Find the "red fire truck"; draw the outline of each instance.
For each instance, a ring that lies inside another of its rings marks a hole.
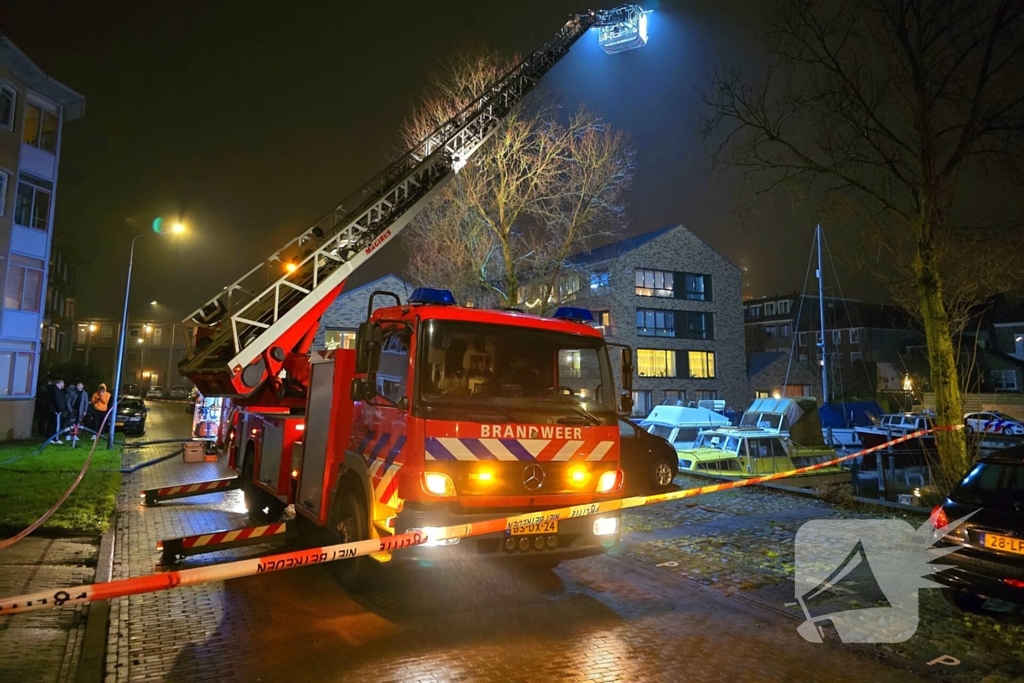
[[[189,316],[199,326],[194,349],[178,367],[206,396],[230,396],[233,404],[226,443],[252,518],[260,523],[279,518],[287,504],[294,504],[297,521],[327,529],[339,543],[557,506],[607,499],[621,490],[617,411],[628,406],[632,352],[621,353],[624,403],[619,407],[607,346],[598,330],[587,324],[588,310],[562,309],[550,320],[516,312],[461,308],[445,290],[419,289],[405,303],[394,293],[374,292],[354,349],[309,353],[321,316],[350,275],[396,235],[464,165],[522,99],[584,33],[595,27],[605,52],[619,52],[646,44],[646,17],[638,5],[570,17],[550,41],[524,59],[464,109],[327,215]],[[508,529],[505,534],[404,551],[404,557],[443,557],[450,554],[543,556],[548,561],[598,552],[617,541],[617,514]],[[349,579],[361,574],[364,558],[344,563]],[[374,310],[377,299],[393,300],[394,305]],[[265,286],[267,272],[281,273],[271,285]],[[383,551],[369,560],[389,561],[392,555]]]

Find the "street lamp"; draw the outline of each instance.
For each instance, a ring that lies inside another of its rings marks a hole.
[[[127,328],[128,309],[135,243],[141,236],[152,235],[179,234],[185,231],[185,226],[180,222],[175,223],[169,231],[159,231],[160,218],[154,221],[154,231],[136,235],[131,242],[126,284],[125,298],[119,339],[117,360],[115,368],[115,375],[113,397],[114,399],[110,410],[114,411],[114,415],[110,418],[108,437],[108,450],[113,448],[115,432],[117,403],[119,398],[124,351]],[[142,344],[141,336],[138,341]]]

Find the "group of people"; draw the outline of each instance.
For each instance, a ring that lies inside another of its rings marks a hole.
[[[71,425],[84,426],[94,431],[99,428],[109,408],[111,397],[105,385],[101,383],[96,391],[89,395],[81,381],[66,387],[63,380],[58,379],[49,385],[46,396],[46,410],[48,420],[46,430],[47,435],[55,436]],[[72,438],[71,433],[66,433],[64,440],[69,442]],[[53,443],[61,443],[59,436]]]

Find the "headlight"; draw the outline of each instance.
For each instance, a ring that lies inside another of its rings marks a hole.
[[[434,472],[427,472],[423,474],[422,483],[423,489],[429,494],[441,497],[454,497],[456,494],[454,485],[450,477],[444,473]]]
[[[598,481],[596,489],[596,493],[606,493],[614,491],[618,489],[621,483],[620,470],[616,469],[602,473]]]
[[[612,517],[607,518],[599,518],[594,520],[593,525],[593,534],[596,536],[602,536],[615,534],[618,530],[618,518]]]
[[[139,421],[141,420],[141,416],[136,415],[129,418],[127,419],[130,421]]]
[[[422,544],[427,547],[434,546],[454,545],[459,543],[460,538],[439,538],[440,534],[440,528],[436,527],[425,527],[421,529],[410,528],[404,533],[413,533],[418,531],[427,537],[427,541]]]

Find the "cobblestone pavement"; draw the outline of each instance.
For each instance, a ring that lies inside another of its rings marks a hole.
[[[106,681],[273,681],[289,679],[395,681],[661,681],[812,681],[921,680],[951,675],[914,658],[901,661],[886,650],[804,642],[780,604],[789,596],[756,593],[785,584],[787,539],[800,520],[837,514],[821,501],[752,490],[749,495],[722,494],[626,514],[627,543],[612,555],[565,563],[555,571],[530,571],[491,564],[445,565],[394,574],[389,583],[359,597],[346,594],[333,579],[329,567],[316,566],[113,601]],[[142,507],[137,493],[146,488],[227,475],[219,464],[189,465],[175,458],[129,476],[121,497],[114,577],[150,573],[158,560],[157,539],[244,525],[240,493],[236,491]],[[187,417],[180,405],[154,403],[147,439],[187,434]],[[257,546],[188,559],[188,566],[263,553],[273,546]],[[151,459],[174,447],[150,447],[132,459]],[[770,541],[744,541],[743,526]],[[731,561],[753,571],[724,571]],[[682,550],[703,542],[705,554]],[[768,543],[775,558],[757,549]]]
[[[0,617],[0,681],[31,681],[39,683],[74,681],[80,660],[89,606],[78,606],[72,609],[44,611]],[[0,596],[19,595],[59,587],[78,585],[91,582],[94,578],[98,539],[86,538],[56,539],[30,537],[0,552]]]

